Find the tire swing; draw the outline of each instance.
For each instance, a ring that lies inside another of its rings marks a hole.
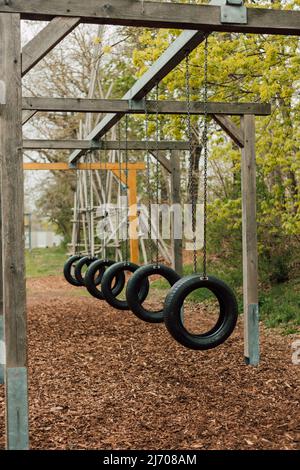
[[[87,203],[87,207],[86,209],[88,217],[88,255],[83,257],[76,263],[75,270],[75,278],[77,281],[79,286],[85,286],[83,269],[89,267],[93,262],[97,260],[95,256],[94,241],[94,218],[93,213],[94,209],[93,205],[93,188],[92,181],[91,154],[90,150],[87,154],[87,161],[90,167],[88,173],[89,181],[87,185],[89,189],[86,196]]]
[[[127,194],[126,201],[126,231],[125,254],[125,261],[119,262],[114,264],[106,270],[102,278],[101,289],[103,295],[108,304],[117,309],[123,311],[130,310],[127,300],[122,300],[117,298],[117,294],[115,294],[114,289],[117,283],[116,279],[123,274],[124,276],[126,272],[133,273],[139,269],[139,266],[129,261],[129,248],[128,244],[129,238],[129,217],[128,219],[129,211],[128,186],[128,117],[126,114],[125,121],[125,163],[126,167],[125,171],[126,183],[126,190]],[[140,287],[138,296],[142,301],[146,298],[149,291],[149,282],[143,282]]]
[[[80,186],[79,175],[76,171],[76,185],[75,202],[74,207],[75,205],[75,230],[74,235],[75,239],[74,248],[74,254],[70,256],[64,265],[63,272],[65,278],[68,283],[76,287],[80,287],[81,285],[75,277],[74,271],[76,267],[77,262],[81,261],[82,256],[78,251],[80,248],[80,225],[79,196]]]
[[[172,268],[159,263],[159,230],[157,227],[156,240],[156,258],[154,263],[154,258],[151,245],[152,239],[151,195],[150,169],[150,155],[148,147],[148,114],[146,108],[145,131],[145,135],[147,147],[146,151],[147,155],[147,181],[148,203],[148,234],[149,248],[151,260],[151,264],[141,267],[132,275],[127,284],[126,293],[126,297],[128,305],[133,313],[140,319],[148,323],[164,323],[164,309],[153,311],[143,305],[144,300],[139,297],[138,293],[142,285],[145,281],[149,283],[149,278],[154,275],[162,277],[172,286],[181,278]],[[156,205],[159,206],[159,161],[157,157],[156,161]],[[157,144],[156,153],[158,157],[159,151],[159,124],[158,107],[157,105],[156,120],[156,142]],[[158,104],[159,86],[157,83],[156,88],[156,104]]]
[[[107,242],[106,237],[104,232],[102,249],[103,259],[99,259],[93,262],[89,267],[85,275],[84,282],[87,289],[90,294],[94,297],[100,300],[106,300],[102,292],[102,287],[101,285],[104,273],[110,267],[117,263],[115,261],[107,258]],[[122,291],[124,287],[125,283],[125,276],[123,272],[115,278],[115,283],[113,287],[112,292],[114,296],[118,296]],[[119,151],[120,173],[121,171],[121,150],[120,146],[121,142],[120,135],[120,125],[119,128]],[[107,185],[105,182],[104,190],[105,198],[106,203]],[[119,187],[120,195],[122,195],[122,185],[119,179]]]
[[[207,350],[215,348],[225,342],[233,332],[235,328],[238,316],[238,307],[236,298],[232,290],[222,281],[212,276],[207,276],[207,213],[208,191],[207,185],[208,181],[208,114],[207,110],[208,94],[208,41],[206,37],[205,44],[205,80],[204,101],[205,105],[204,120],[203,146],[204,152],[204,224],[203,267],[203,274],[197,274],[196,222],[195,218],[196,204],[193,169],[193,161],[191,151],[189,165],[190,173],[192,204],[192,217],[194,245],[194,275],[183,278],[176,283],[170,291],[165,301],[165,323],[169,332],[176,341],[187,348],[195,350]],[[184,323],[184,301],[191,292],[199,291],[199,289],[208,289],[217,298],[219,306],[219,316],[215,325],[208,331],[202,334],[193,334],[186,329]],[[189,84],[189,59],[187,56],[187,80]]]

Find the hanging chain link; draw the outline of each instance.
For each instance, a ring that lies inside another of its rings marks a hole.
[[[119,173],[119,197],[117,213],[117,224],[119,236],[119,240],[121,239],[122,241],[122,237],[123,233],[121,232],[121,238],[120,236],[120,230],[122,230],[123,224],[123,207],[122,200],[123,194],[122,173],[122,161],[121,140],[121,121],[119,121],[118,126],[118,151]],[[121,249],[121,254],[123,258],[123,253]],[[121,247],[122,249],[122,244]]]
[[[92,178],[91,157],[91,151],[87,151],[87,162],[89,169],[88,174],[88,178],[87,199],[87,209],[89,224],[89,237],[88,256],[91,258],[93,255],[92,250],[93,252],[93,235],[92,231],[93,221],[93,217],[92,213],[93,209],[92,204],[93,204],[92,191]]]
[[[187,124],[188,130],[189,152],[189,178],[191,194],[192,212],[192,223],[193,245],[193,269],[195,274],[197,271],[197,266],[198,262],[197,257],[196,231],[196,210],[197,204],[195,192],[195,176],[194,163],[193,152],[192,135],[191,112],[191,99],[190,76],[190,65],[189,54],[186,57],[186,88],[187,110]]]
[[[158,104],[159,96],[159,84],[157,81],[156,88],[156,94],[155,98],[156,104],[156,200],[157,216],[156,239],[156,264],[158,267],[159,261],[159,234],[160,230],[159,209],[159,192],[160,188],[159,181],[160,172],[159,163],[159,111],[159,102]]]
[[[80,254],[80,243],[81,239],[80,235],[81,225],[80,201],[80,185],[81,183],[79,170],[77,168],[76,170],[76,204],[74,209],[75,227],[75,253],[73,254]]]
[[[204,221],[204,227],[203,250],[203,278],[207,279],[207,226],[208,218],[207,214],[208,196],[208,37],[207,35],[205,40],[204,63],[204,125],[203,139],[204,159]]]
[[[147,181],[148,203],[148,250],[150,257],[151,264],[153,262],[152,238],[152,221],[151,198],[151,162],[149,148],[149,116],[147,104],[147,100],[145,100],[145,128],[146,150],[147,172]]]
[[[128,174],[128,119],[129,121],[128,115],[126,115],[125,120],[125,165],[126,197],[126,235],[125,256],[125,261],[128,262],[129,260],[129,208],[129,189],[128,185],[129,181]]]
[[[107,173],[108,175],[107,168],[108,153],[107,148],[107,134],[105,134],[104,139],[105,144],[104,161],[104,182],[105,182],[103,190],[104,199],[103,200],[104,211],[103,215],[104,219],[104,234],[103,245],[104,251],[103,249],[105,259],[107,256],[107,240],[106,225],[108,216],[107,213]]]

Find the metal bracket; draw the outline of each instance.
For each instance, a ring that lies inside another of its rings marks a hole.
[[[145,98],[144,98],[140,100],[129,99],[129,108],[130,110],[141,111],[145,111]]]
[[[226,24],[226,23],[231,24],[248,24],[248,19],[247,8],[243,5],[243,0],[211,0],[210,5],[220,6],[221,14],[221,23]]]
[[[9,450],[26,450],[29,448],[28,431],[28,400],[27,377],[27,369],[24,367],[18,367],[16,368],[7,368],[6,373],[7,403],[7,427],[8,431],[7,446]]]
[[[96,150],[104,150],[105,148],[105,143],[102,139],[101,141],[95,140],[94,139],[90,141],[91,143],[91,150],[95,149]]]
[[[245,357],[245,361],[247,365],[251,365],[256,366],[259,364],[260,358],[259,334],[259,308],[258,304],[249,304],[248,309],[247,321],[248,323],[248,357]]]

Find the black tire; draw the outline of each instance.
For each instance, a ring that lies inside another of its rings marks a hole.
[[[66,262],[63,269],[63,273],[65,278],[67,282],[74,286],[78,287],[82,286],[72,274],[71,271],[73,266],[76,266],[76,263],[83,257],[80,255],[72,255]]]
[[[82,274],[83,267],[85,266],[89,267],[93,262],[97,260],[97,258],[92,258],[88,256],[85,256],[80,259],[76,265],[75,270],[75,277],[81,287],[85,285],[84,281],[84,277]]]
[[[107,260],[98,260],[93,262],[89,267],[87,271],[84,279],[85,285],[89,293],[94,297],[100,300],[104,300],[105,299],[101,290],[99,286],[101,287],[102,278],[107,268],[115,264],[115,261],[105,259]],[[125,285],[125,277],[124,273],[121,273],[117,276],[115,284],[112,290],[114,296],[118,296],[122,291]],[[98,272],[97,278],[95,277]]]
[[[181,278],[173,269],[161,264],[151,264],[139,268],[131,277],[127,283],[126,294],[127,303],[132,312],[140,319],[149,323],[160,323],[164,322],[164,309],[157,311],[148,310],[144,308],[138,294],[140,290],[142,283],[152,275],[159,275],[168,281],[171,287]]]
[[[114,278],[115,278],[126,271],[133,273],[137,271],[140,266],[130,262],[120,262],[115,264],[106,270],[103,276],[101,285],[101,289],[105,299],[111,306],[119,310],[130,310],[126,299],[125,301],[117,299],[113,292],[112,287]],[[140,286],[139,297],[142,303],[147,296],[149,291],[149,283],[150,282],[146,281]]]
[[[227,340],[234,330],[237,322],[238,314],[238,307],[236,298],[232,290],[222,281],[211,276],[206,279],[201,279],[199,275],[194,275],[183,278],[174,285],[167,296],[165,302],[165,323],[168,330],[174,339],[187,348],[195,350],[206,350],[215,348],[223,343]],[[203,334],[191,334],[185,328],[182,321],[182,307],[187,296],[192,292],[201,288],[205,288],[211,291],[217,297],[220,308],[219,318],[215,326],[210,330]]]

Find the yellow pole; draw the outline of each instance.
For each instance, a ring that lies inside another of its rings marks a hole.
[[[138,226],[138,217],[137,194],[137,175],[136,171],[130,171],[128,178],[128,190],[129,212],[129,227],[130,249],[130,254],[131,262],[139,265],[139,249]]]

